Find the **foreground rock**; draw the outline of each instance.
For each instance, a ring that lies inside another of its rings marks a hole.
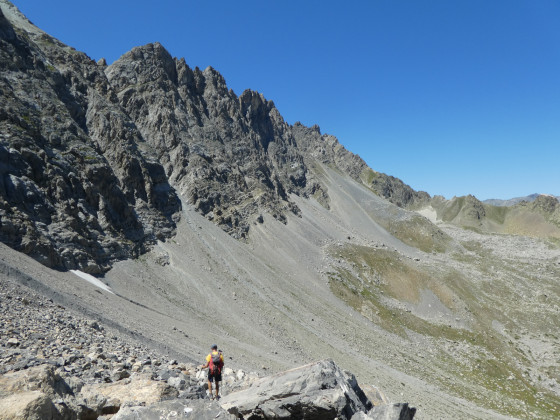
[[[63,404],[61,398],[71,392],[68,386],[59,375],[55,374],[54,370],[51,366],[42,365],[17,372],[11,372],[0,377],[0,419],[37,419],[72,418],[64,415],[71,411],[76,412]]]
[[[113,415],[115,420],[139,419],[184,418],[210,419],[218,417],[236,419],[294,419],[327,420],[331,419],[360,420],[412,420],[416,411],[405,404],[387,405],[373,407],[357,383],[353,375],[343,371],[331,360],[325,360],[257,380],[246,380],[236,385],[247,388],[225,396],[219,401],[209,400],[204,392],[194,393],[180,392],[184,387],[171,386],[169,381],[148,378],[144,375],[137,375],[112,383],[85,384],[76,376],[61,377],[53,366],[42,365],[8,373],[0,377],[0,419],[95,419]],[[203,375],[196,375],[202,391],[205,380]],[[232,372],[226,375],[228,382],[238,376]]]
[[[221,401],[222,407],[242,419],[295,419],[299,418],[323,420],[334,419],[413,419],[415,409],[398,410],[392,406],[387,409],[372,410],[372,404],[367,398],[352,374],[343,371],[331,360],[323,360],[259,380],[246,390],[236,392],[226,396]],[[370,411],[372,416],[367,415]]]
[[[224,369],[220,402],[208,400],[206,372],[191,363],[174,360],[136,343],[128,337],[93,320],[55,303],[29,289],[11,282],[0,276],[0,338],[0,391],[0,419],[96,419],[111,416],[115,419],[205,418],[280,419],[411,419],[415,412],[406,405],[396,406],[385,404],[385,399],[368,389],[375,408],[358,385],[353,375],[342,370],[331,360],[321,361],[261,379],[256,374],[228,367]]]
[[[133,420],[142,419],[144,420],[179,419],[213,420],[217,418],[222,419],[236,419],[237,417],[229,413],[224,409],[216,401],[204,399],[196,400],[179,399],[171,401],[166,401],[154,404],[147,407],[138,406],[132,407],[125,407],[116,415],[111,420]]]

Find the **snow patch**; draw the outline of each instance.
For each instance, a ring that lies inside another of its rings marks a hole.
[[[98,279],[89,274],[83,272],[79,270],[69,270],[73,273],[78,276],[97,287],[102,289],[112,294],[114,294],[110,288],[110,287],[105,284]]]

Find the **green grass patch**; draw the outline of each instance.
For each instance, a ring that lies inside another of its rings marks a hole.
[[[504,224],[507,215],[509,211],[509,207],[503,206],[496,206],[485,204],[483,204],[485,211],[486,217],[491,220],[499,224]]]
[[[360,173],[360,178],[365,185],[370,187],[373,181],[376,177],[376,172],[374,172],[371,168],[367,168]]]
[[[334,258],[345,262],[328,273],[329,285],[333,294],[382,328],[407,340],[410,332],[422,335],[433,345],[433,357],[430,362],[435,368],[427,371],[409,361],[399,361],[400,367],[426,375],[426,379],[445,387],[452,394],[503,414],[519,418],[553,418],[560,409],[560,397],[531,383],[526,371],[532,364],[532,357],[524,353],[518,344],[519,335],[512,339],[495,331],[491,320],[496,320],[503,324],[507,331],[514,332],[516,327],[510,319],[512,315],[504,313],[501,301],[514,299],[512,292],[507,290],[502,282],[483,282],[475,287],[458,271],[451,269],[427,272],[392,250],[352,245],[333,247],[328,251]],[[430,322],[406,310],[396,309],[388,303],[393,299],[403,302],[416,303],[423,289],[429,289],[452,311],[456,310],[457,301],[466,303],[473,319],[469,330],[452,327],[446,324]],[[498,269],[514,273],[517,269],[484,256],[484,250],[477,243],[465,243],[465,247],[476,253],[477,264],[487,265],[487,270]],[[551,379],[560,376],[560,370],[552,366],[547,373]]]

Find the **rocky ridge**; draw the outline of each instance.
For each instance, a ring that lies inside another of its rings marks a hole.
[[[289,196],[313,197],[328,207],[329,193],[316,169],[317,162],[337,168],[398,205],[405,206],[426,200],[427,194],[417,193],[399,180],[371,171],[362,159],[343,148],[335,137],[321,134],[318,127],[291,126],[285,122],[273,103],[255,91],[247,90],[238,96],[228,88],[223,77],[211,67],[204,70],[190,68],[183,59],[173,58],[159,42],[135,48],[108,67],[103,59],[97,63],[36,28],[9,1],[3,0],[0,12],[1,71],[0,144],[0,240],[51,267],[82,270],[91,273],[103,273],[116,260],[138,256],[157,240],[165,240],[173,235],[180,208],[177,192],[199,211],[235,238],[246,240],[251,224],[262,222],[265,213],[285,223],[287,213],[299,214],[299,208]]]
[[[521,201],[532,202],[540,196],[544,194],[540,194],[536,193],[535,194],[531,194],[527,196],[521,197],[517,197],[505,200],[503,199],[488,199],[483,201],[483,203],[492,205],[497,206],[504,206],[508,207],[523,202]],[[556,196],[555,198],[560,200],[560,196]]]
[[[163,168],[153,157],[142,153],[138,146],[142,139],[134,124],[115,102],[113,92],[102,70],[84,54],[71,49],[39,30],[31,32],[13,25],[4,12],[16,22],[25,20],[9,2],[2,2],[0,12],[0,96],[0,240],[14,248],[32,256],[47,266],[65,269],[80,268],[92,273],[99,273],[106,270],[111,261],[137,256],[150,242],[172,236],[174,228],[174,215],[181,208],[176,193],[170,187]]]

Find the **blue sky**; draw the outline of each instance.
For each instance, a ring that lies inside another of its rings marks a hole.
[[[248,88],[258,91],[274,102],[288,123],[319,124],[323,133],[334,134],[347,149],[358,154],[374,169],[400,178],[415,189],[449,198],[473,193],[478,199],[519,197],[533,193],[560,194],[560,3],[556,0],[523,1],[509,0],[471,0],[267,1],[196,1],[182,0],[138,1],[13,0],[23,13],[40,28],[96,60],[104,56],[110,63],[135,46],[160,41],[174,57],[184,57],[191,67],[215,67],[238,95]]]

